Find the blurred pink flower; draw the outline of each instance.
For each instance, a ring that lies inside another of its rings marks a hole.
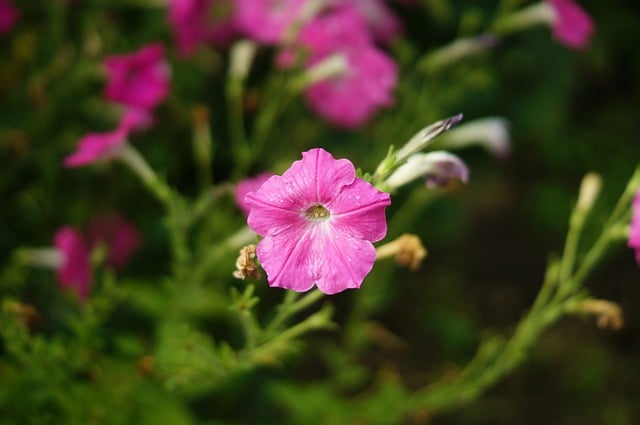
[[[61,255],[62,259],[62,263],[57,270],[57,279],[61,287],[71,291],[77,295],[80,300],[85,301],[89,294],[91,282],[91,268],[88,247],[80,231],[72,227],[66,226],[57,230],[54,236],[54,246]]]
[[[128,220],[124,217],[118,214],[108,214],[93,217],[89,223],[87,231],[89,243],[92,250],[101,245],[107,246],[107,255],[104,264],[116,271],[122,270],[140,244],[140,234],[136,227]]]
[[[19,10],[8,0],[0,0],[0,35],[5,34],[10,32],[18,19],[20,15]]]
[[[245,196],[250,192],[252,192],[260,188],[264,182],[270,178],[274,174],[269,172],[265,172],[252,177],[248,178],[238,182],[235,188],[235,201],[238,208],[242,210],[247,216],[250,212],[250,208],[245,200]]]
[[[385,43],[389,43],[402,32],[402,25],[400,20],[386,4],[384,0],[338,0],[337,3],[345,7],[352,8],[362,16],[376,40]]]
[[[373,39],[366,22],[363,16],[359,13],[355,7],[330,7],[320,14],[315,16],[308,22],[304,26],[300,33],[298,42],[308,49],[315,55],[324,55],[335,51],[341,48],[355,48],[363,46],[368,46],[372,43]]]
[[[397,68],[395,62],[385,54],[372,47],[357,49],[351,49],[342,51],[347,60],[348,70],[344,73],[311,85],[305,92],[305,96],[311,108],[321,116],[333,124],[347,128],[356,128],[366,123],[381,107],[393,105],[394,99],[392,94],[397,82]]]
[[[107,160],[117,155],[118,150],[127,140],[129,134],[132,130],[144,128],[150,124],[151,119],[146,111],[135,109],[131,109],[126,111],[119,125],[115,130],[104,133],[89,133],[80,139],[77,146],[76,151],[71,154],[64,159],[63,164],[67,168],[83,166],[91,164],[100,160]]]
[[[131,107],[150,110],[165,99],[170,89],[170,69],[164,55],[166,51],[161,43],[151,43],[132,53],[108,56],[105,61],[108,78],[104,93],[105,98]]]
[[[581,49],[587,46],[594,30],[594,25],[590,16],[576,3],[572,0],[546,0],[554,12],[555,18],[552,25],[552,30],[554,37],[567,46],[572,48]]]
[[[236,37],[237,33],[233,19],[235,4],[234,0],[169,0],[169,12],[168,19],[176,39],[179,53],[183,56],[190,56],[199,45],[203,43],[221,47],[226,46]]]
[[[238,29],[251,38],[259,42],[267,44],[276,44],[281,41],[286,31],[295,21],[298,17],[302,7],[304,4],[304,0],[236,0],[234,18]]]
[[[307,68],[317,64],[332,54],[342,54],[346,62],[346,71],[310,85],[305,92],[305,96],[311,108],[322,117],[332,123],[345,128],[355,128],[363,124],[375,114],[379,108],[393,104],[393,91],[397,82],[397,67],[393,60],[374,46],[371,35],[362,16],[350,8],[338,7],[316,17],[305,26],[300,35],[299,41],[310,53]]]
[[[301,292],[309,290],[315,285],[325,294],[334,294],[350,288],[359,288],[364,278],[372,269],[376,255],[372,243],[381,240],[387,232],[385,209],[391,202],[388,194],[381,192],[362,179],[357,178],[353,164],[347,159],[334,159],[331,154],[319,148],[303,152],[301,160],[297,161],[281,176],[272,176],[257,190],[246,195],[246,202],[251,208],[248,219],[248,226],[264,238],[257,246],[257,255],[271,285]]]
[[[629,230],[628,247],[635,249],[636,260],[639,266],[640,264],[640,188],[636,193],[633,201],[632,208],[632,215]]]

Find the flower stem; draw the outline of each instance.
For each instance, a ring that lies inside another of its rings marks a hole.
[[[266,334],[277,330],[285,321],[298,312],[309,306],[324,296],[322,292],[317,289],[315,289],[306,294],[302,297],[298,299],[299,295],[296,291],[287,291],[283,303],[279,306],[277,314],[265,329]]]

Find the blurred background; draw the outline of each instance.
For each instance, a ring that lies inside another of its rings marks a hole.
[[[425,124],[461,112],[466,120],[500,115],[510,122],[512,146],[510,156],[497,159],[478,146],[456,151],[470,166],[470,183],[450,191],[429,193],[416,186],[401,188],[388,212],[390,239],[408,230],[421,236],[430,254],[416,273],[381,262],[365,282],[366,294],[343,293],[332,298],[338,323],[346,327],[357,295],[370,304],[373,343],[362,352],[352,372],[362,368],[395,376],[411,389],[459,369],[470,360],[487,331],[508,334],[534,300],[550,257],[561,255],[569,217],[583,175],[592,170],[602,175],[605,185],[584,238],[587,244],[619,196],[640,158],[640,53],[640,4],[634,1],[603,2],[580,0],[597,26],[589,48],[572,51],[553,41],[548,28],[540,27],[506,37],[487,53],[464,60],[427,80],[426,99],[418,109],[404,112],[406,127],[378,125],[395,119],[391,108],[357,131],[340,130],[318,120],[299,98],[286,110],[268,141],[269,149],[252,165],[251,174],[267,170],[280,172],[304,150],[319,145],[371,172],[392,144],[399,146]],[[0,37],[0,245],[1,292],[36,305],[43,316],[50,314],[46,300],[56,296],[54,275],[46,271],[17,272],[7,266],[16,247],[49,246],[55,229],[66,223],[81,225],[95,212],[118,210],[133,220],[144,235],[142,246],[127,269],[127,279],[150,282],[169,271],[169,258],[160,207],[121,166],[108,165],[94,169],[63,169],[60,164],[82,134],[110,127],[101,98],[103,79],[99,65],[104,54],[131,51],[150,40],[173,44],[165,9],[132,0],[55,0],[40,2],[14,0],[22,15],[13,31]],[[565,318],[544,334],[524,365],[471,405],[438,416],[409,418],[407,423],[458,424],[640,424],[640,274],[631,249],[620,248],[589,278],[589,290],[597,297],[615,301],[624,309],[625,325],[621,331],[600,331],[590,319]],[[190,197],[198,193],[191,144],[193,107],[207,107],[214,146],[213,174],[216,181],[229,180],[233,170],[225,126],[224,89],[226,50],[209,50],[185,61],[169,49],[173,92],[157,112],[157,126],[136,137],[135,145],[171,185]],[[328,373],[320,357],[328,344],[348,344],[341,333],[326,332],[306,339],[308,355],[294,356],[280,368],[246,372],[220,390],[193,399],[186,404],[194,423],[303,423],[305,403],[323,406],[324,399],[303,391],[298,394],[301,412],[289,412],[296,395],[271,383],[275,380],[305,383],[321,382]],[[414,9],[403,4],[390,4],[404,22],[406,39],[392,53],[429,51],[461,36],[479,33],[491,19],[500,2],[425,0]],[[18,380],[9,360],[0,360],[0,412],[12,424],[11,393],[30,392],[29,383]],[[246,113],[267,103],[259,94],[271,68],[273,51],[259,52],[247,92]],[[146,325],[126,323],[136,316],[113,317],[113,329],[130,326],[144,333]],[[396,102],[400,109],[413,87],[401,84]],[[54,332],[55,324],[48,324],[43,332]],[[232,224],[239,227],[243,217],[236,217]]]

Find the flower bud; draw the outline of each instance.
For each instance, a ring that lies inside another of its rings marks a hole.
[[[454,155],[445,151],[434,151],[427,153],[421,153],[415,154],[408,158],[405,164],[401,166],[393,172],[385,182],[384,187],[392,190],[411,182],[417,178],[424,177],[427,187],[443,187],[448,185],[451,181],[456,180],[466,183],[468,179],[469,172],[467,167],[461,159]]]

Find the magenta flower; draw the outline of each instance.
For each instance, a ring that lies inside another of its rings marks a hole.
[[[89,223],[87,231],[89,243],[92,249],[102,245],[107,247],[107,255],[104,264],[116,271],[122,270],[133,254],[138,248],[140,244],[140,234],[136,227],[124,217],[118,214],[110,214],[93,217]]]
[[[59,229],[55,234],[53,243],[57,251],[61,254],[62,260],[61,264],[57,269],[57,279],[61,287],[71,291],[77,295],[80,300],[86,300],[89,294],[91,282],[91,268],[89,254],[89,250],[81,232],[74,228],[66,226]]]
[[[366,123],[381,107],[393,105],[394,100],[392,92],[397,82],[397,68],[395,63],[385,54],[375,48],[371,47],[344,51],[348,65],[348,70],[343,74],[321,81],[310,86],[305,92],[305,97],[312,109],[322,117],[333,124],[346,128],[356,128]]]
[[[18,9],[8,0],[0,0],[0,35],[9,33],[12,29],[19,17],[20,13]]]
[[[388,43],[400,34],[402,30],[402,26],[401,22],[395,14],[391,11],[383,0],[339,0],[339,4],[345,7],[354,8],[363,17],[375,39],[383,43]]]
[[[78,143],[76,151],[64,159],[63,163],[66,168],[84,166],[102,160],[107,160],[117,155],[119,148],[126,142],[130,132],[133,130],[143,128],[149,125],[151,119],[147,112],[135,109],[131,109],[126,112],[117,128],[111,132],[101,133],[90,133],[81,138]]]
[[[546,0],[554,12],[555,18],[552,25],[552,30],[554,37],[567,46],[573,48],[580,49],[587,46],[594,30],[594,25],[590,16],[576,3],[572,0]]]
[[[312,109],[325,119],[336,125],[347,128],[354,128],[363,124],[375,114],[379,108],[393,104],[392,92],[397,82],[397,67],[393,60],[373,45],[371,35],[362,17],[350,8],[336,8],[312,20],[302,31],[299,42],[310,51],[310,56],[307,67],[317,64],[332,54],[341,54],[346,62],[346,70],[334,76],[310,85],[305,92],[306,99]]]
[[[233,0],[170,0],[168,19],[176,39],[179,53],[183,56],[190,56],[199,45],[204,43],[220,47],[228,45],[236,36],[237,32],[232,18],[235,5]]]
[[[276,44],[282,41],[286,31],[297,19],[301,9],[304,4],[304,0],[236,0],[234,17],[237,27],[244,33],[251,38],[259,42],[269,44]]]
[[[264,182],[270,178],[274,174],[269,172],[265,172],[250,178],[238,182],[235,188],[235,201],[238,208],[248,215],[250,211],[250,207],[245,200],[245,196],[250,192],[252,192],[260,188]]]
[[[165,99],[169,91],[170,85],[170,68],[164,56],[165,52],[164,45],[157,43],[147,45],[132,53],[121,55],[108,56],[105,60],[105,65],[107,72],[108,80],[104,93],[106,99],[131,107],[149,110],[153,108]]]
[[[639,266],[640,264],[640,188],[636,193],[633,201],[632,208],[632,215],[629,230],[628,247],[635,249],[636,260]]]
[[[362,179],[357,178],[353,164],[347,159],[334,159],[331,154],[319,148],[302,153],[302,160],[297,161],[281,176],[272,176],[257,190],[246,195],[246,202],[251,208],[248,219],[248,226],[263,237],[257,248],[257,255],[271,286],[280,287],[302,292],[309,290],[315,285],[325,294],[334,294],[350,288],[359,288],[364,278],[372,270],[376,254],[372,243],[381,240],[386,234],[385,208],[390,204],[389,194],[381,192]]]

